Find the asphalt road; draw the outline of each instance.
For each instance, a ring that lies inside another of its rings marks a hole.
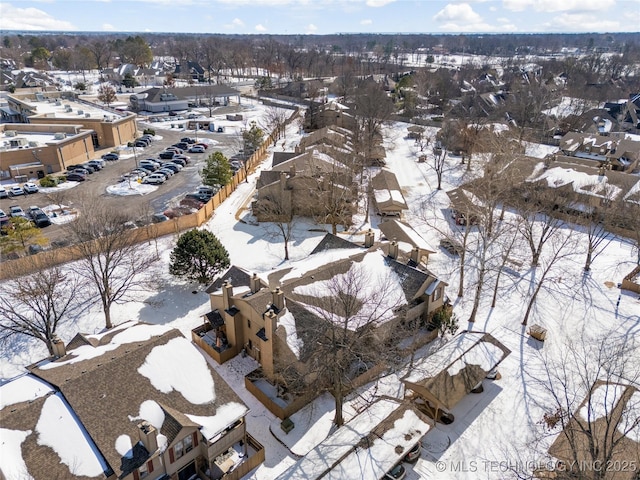
[[[127,196],[111,195],[106,192],[106,188],[117,183],[123,174],[134,169],[137,161],[134,157],[106,163],[105,168],[88,176],[87,180],[59,195],[63,204],[81,209],[81,199],[88,197],[98,197],[108,205],[126,213],[135,221],[148,222],[152,213],[160,213],[170,207],[178,204],[181,198],[201,184],[200,172],[208,155],[216,151],[222,151],[227,158],[234,155],[238,146],[237,135],[199,131],[197,136],[199,140],[206,137],[215,140],[218,144],[210,146],[204,154],[186,153],[192,161],[180,172],[170,178],[154,192],[141,196],[135,195]],[[193,131],[169,130],[156,130],[157,135],[162,136],[162,140],[154,142],[136,157],[138,161],[147,158],[157,158],[159,152],[186,136],[195,137]],[[5,199],[0,199],[0,208],[8,214],[10,205],[20,205],[25,211],[28,207],[36,205],[40,207],[58,203],[58,199],[53,195],[40,192],[38,193]],[[62,242],[65,237],[64,226],[52,225],[41,230],[50,242]],[[153,128],[153,124],[138,123],[139,132],[148,126]],[[96,152],[95,159],[112,149],[104,149]]]

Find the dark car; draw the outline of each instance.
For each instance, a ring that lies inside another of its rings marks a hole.
[[[181,166],[171,162],[168,162],[164,164],[163,163],[162,168],[166,168],[170,169],[175,173],[179,173],[181,169]]]
[[[168,217],[162,213],[157,213],[152,216],[152,222],[155,223],[160,223],[169,220],[169,217]]]
[[[171,158],[171,163],[173,163],[181,165],[182,167],[186,166],[187,162],[187,161],[181,158],[175,157],[172,160]]]
[[[78,173],[86,176],[92,174],[93,172],[92,170],[82,167],[76,167],[78,168],[74,168],[70,173]]]
[[[209,195],[205,193],[199,193],[193,192],[195,193],[190,193],[185,195],[185,198],[188,198],[193,199],[199,201],[203,203],[207,203],[211,198],[211,195]]]
[[[171,151],[164,151],[159,154],[159,158],[161,159],[168,160],[172,159],[176,154],[175,152]]]
[[[86,176],[80,173],[75,172],[71,172],[66,175],[66,180],[71,181],[82,182],[86,180]]]
[[[196,142],[196,140],[190,137],[184,137],[179,141],[189,144],[195,144]]]
[[[119,160],[119,155],[115,153],[111,152],[111,153],[104,154],[101,158],[107,161],[115,161]]]
[[[386,480],[403,480],[406,476],[406,471],[404,467],[400,464],[398,465],[397,465],[392,469],[388,472],[386,474],[384,478]]]
[[[134,143],[134,147],[143,148],[145,148],[149,146],[149,143],[146,142],[139,139]]]
[[[173,146],[178,148],[182,150],[185,150],[189,148],[189,144],[185,142],[176,142],[178,143],[174,143]]]
[[[51,221],[49,217],[45,212],[40,209],[34,209],[30,211],[31,218],[33,222],[37,227],[42,228],[51,225]]]
[[[463,250],[462,245],[457,242],[453,240],[447,239],[442,239],[440,242],[440,246],[452,255],[460,255]]]
[[[100,170],[97,166],[87,163],[85,163],[81,165],[81,169],[82,168],[86,170],[90,172],[88,173],[94,173]]]
[[[406,462],[410,462],[411,463],[415,462],[420,458],[421,448],[421,444],[419,441],[414,447],[410,449],[408,453],[405,456],[403,460]]]

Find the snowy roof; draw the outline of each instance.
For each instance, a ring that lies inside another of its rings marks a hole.
[[[4,383],[0,388],[0,437],[2,441],[0,445],[0,477],[10,479],[49,478],[68,478],[73,475],[94,478],[103,478],[110,474],[110,467],[70,406],[60,392],[55,392],[52,386],[30,374],[26,374]]]
[[[436,251],[419,233],[406,223],[395,219],[389,219],[377,225],[378,227],[388,240],[394,240],[410,244],[412,247],[416,247],[428,253],[435,253]]]
[[[376,480],[381,478],[398,463],[419,440],[429,431],[431,424],[427,418],[408,404],[392,399],[381,399],[340,428],[322,442],[304,457],[278,477],[277,480],[347,479],[357,479]]]
[[[427,395],[429,400],[434,399],[442,406],[450,410],[465,396],[479,384],[486,375],[498,365],[511,351],[486,332],[462,332],[433,354],[416,362],[408,375],[403,378],[408,387],[420,394]]]
[[[582,194],[610,200],[616,199],[622,192],[621,188],[610,183],[608,177],[603,175],[599,175],[597,171],[590,173],[578,170],[576,166],[556,164],[556,166],[546,169],[544,163],[539,163],[532,174],[526,181],[533,182],[546,181],[547,186],[551,188],[558,188],[570,184],[574,192]]]
[[[202,431],[214,437],[217,426],[224,423],[222,429],[247,413],[247,408],[230,388],[208,364],[200,352],[178,330],[156,325],[129,323],[102,334],[83,337],[86,341],[68,352],[66,356],[51,362],[43,362],[31,368],[31,372],[59,389],[118,476],[126,474],[148,458],[154,452],[147,452],[125,455],[130,450],[123,447],[130,444],[138,445],[138,423],[144,419],[158,428],[161,433],[168,428],[164,423],[179,415],[186,421],[187,417],[202,427]],[[178,413],[172,415],[168,414],[169,409]]]
[[[374,196],[377,207],[381,212],[402,210],[408,208],[397,179],[394,173],[388,170],[383,169],[371,180],[373,189]]]
[[[594,442],[596,448],[603,448],[604,454],[611,453],[612,457],[607,459],[610,464],[624,462],[637,465],[640,461],[640,391],[633,385],[599,380],[594,385],[563,430],[557,437],[549,449],[549,453],[560,460],[581,462],[592,461],[588,452],[590,442]],[[612,471],[602,477],[606,480],[636,480],[636,472]],[[604,447],[605,443],[616,442],[615,448]]]

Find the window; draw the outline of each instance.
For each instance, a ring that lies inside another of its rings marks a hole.
[[[249,319],[247,319],[247,325],[250,330],[251,327],[251,320]]]
[[[193,448],[193,439],[191,435],[190,435],[186,437],[185,437],[183,441],[184,449],[185,453],[190,452]]]
[[[436,301],[440,299],[442,295],[442,287],[437,287],[432,296],[433,301]]]
[[[184,454],[184,445],[182,440],[178,442],[177,442],[174,447],[174,455],[175,459],[177,459],[181,458]]]

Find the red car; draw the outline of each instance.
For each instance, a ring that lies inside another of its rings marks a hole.
[[[203,147],[205,150],[209,148],[209,144],[203,143],[195,143],[194,145]]]

